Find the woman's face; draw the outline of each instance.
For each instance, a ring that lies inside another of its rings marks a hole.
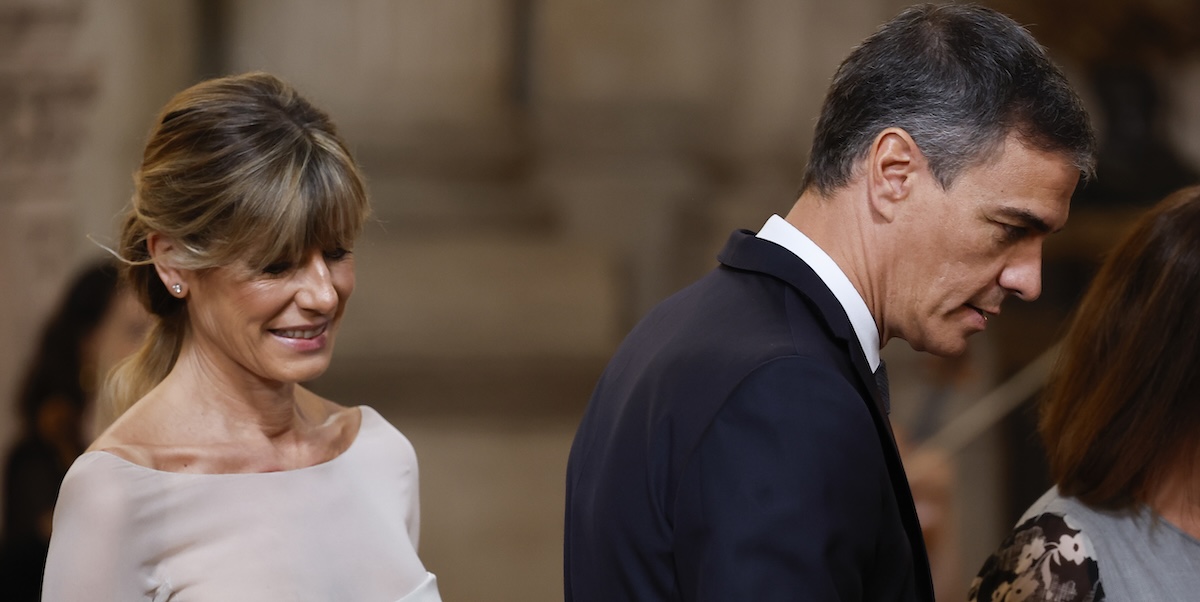
[[[299,264],[275,263],[260,272],[253,272],[245,263],[194,272],[189,280],[188,303],[192,343],[201,358],[226,377],[251,379],[267,383],[294,383],[308,381],[322,374],[330,363],[336,331],[355,284],[354,262],[351,254],[343,250],[324,251],[313,248]]]

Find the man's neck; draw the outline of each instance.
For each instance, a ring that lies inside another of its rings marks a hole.
[[[785,218],[793,227],[802,232],[830,256],[850,281],[866,304],[875,321],[883,344],[885,295],[878,273],[882,270],[871,258],[884,257],[866,195],[865,188],[851,184],[825,196],[811,189],[805,191],[796,202]]]

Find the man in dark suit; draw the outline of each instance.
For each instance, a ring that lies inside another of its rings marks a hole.
[[[1009,294],[1030,301],[1039,295],[1042,240],[1066,222],[1070,197],[1081,175],[1091,170],[1094,141],[1086,113],[1064,78],[1026,31],[1000,14],[976,6],[910,7],[866,40],[839,68],[823,106],[801,195],[785,218],[773,215],[758,233],[734,232],[714,271],[653,309],[630,334],[606,368],[576,435],[569,459],[565,535],[565,589],[568,602],[616,601],[933,600],[929,567],[911,495],[889,425],[886,378],[880,379],[879,347],[895,336],[918,349],[949,356],[964,351],[967,335],[983,330]]]

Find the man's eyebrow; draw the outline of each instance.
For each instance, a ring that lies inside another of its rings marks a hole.
[[[1016,224],[1036,231],[1042,234],[1048,234],[1058,232],[1041,218],[1029,211],[1022,209],[1010,207],[1002,207],[997,210],[999,214],[1012,220],[1019,223]]]

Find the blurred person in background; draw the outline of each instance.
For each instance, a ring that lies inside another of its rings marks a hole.
[[[1093,160],[1094,139],[1087,114],[1067,81],[1028,32],[998,12],[974,5],[909,7],[858,46],[838,69],[822,107],[801,194],[786,217],[771,216],[759,232],[733,232],[714,271],[653,309],[624,340],[596,387],[568,457],[564,582],[567,602],[630,600],[933,600],[934,592],[918,516],[889,422],[887,377],[878,353],[888,339],[902,338],[915,349],[941,355],[959,355],[1010,295],[1029,301],[1041,294],[1041,250],[1046,237],[1066,224],[1072,191]]]
[[[72,462],[79,456],[94,437],[89,418],[94,414],[96,391],[104,375],[117,362],[133,352],[143,339],[149,320],[132,294],[118,283],[118,271],[113,261],[103,260],[89,264],[77,274],[68,287],[61,302],[44,327],[18,394],[19,435],[5,462],[3,540],[0,544],[0,591],[4,600],[22,602],[38,600],[51,531],[52,515],[61,482]]]
[[[155,321],[143,347],[115,371],[105,390],[119,417],[70,468],[61,488],[44,580],[44,598],[47,602],[161,600],[353,600],[357,602],[439,602],[436,580],[418,558],[419,513],[417,460],[410,442],[372,408],[339,406],[299,385],[324,373],[331,360],[336,334],[355,283],[353,247],[370,211],[363,177],[328,116],[279,79],[261,72],[204,81],[177,94],[163,109],[148,140],[116,253],[123,259],[123,274]]]
[[[1189,187],[1170,195],[1141,217],[1104,263],[1076,311],[1040,406],[1040,429],[1055,486],[1030,507],[1009,536],[983,566],[967,593],[970,601],[1098,602],[1104,600],[1158,602],[1194,600],[1200,593],[1200,375],[1200,320],[1196,311],[1200,293],[1200,187]]]

